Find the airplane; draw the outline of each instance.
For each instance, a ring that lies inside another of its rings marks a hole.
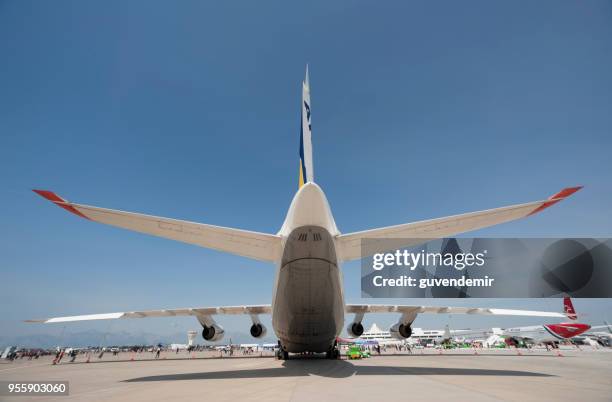
[[[273,329],[279,340],[278,359],[288,359],[290,353],[326,353],[328,358],[337,358],[339,354],[335,339],[342,330],[346,314],[355,314],[347,332],[355,338],[363,333],[362,319],[366,313],[399,313],[399,320],[389,331],[396,337],[404,339],[411,336],[413,320],[422,313],[499,315],[553,317],[563,317],[561,313],[490,308],[458,307],[435,307],[416,305],[389,305],[345,304],[340,266],[343,262],[362,258],[361,239],[407,238],[402,245],[406,247],[423,243],[423,238],[431,239],[442,238],[534,215],[572,195],[583,187],[566,188],[544,200],[345,234],[338,230],[327,199],[322,189],[315,183],[312,153],[312,139],[310,89],[308,66],[302,88],[298,187],[281,228],[276,234],[264,233],[102,208],[70,202],[51,191],[37,190],[33,191],[60,207],[82,218],[134,231],[171,239],[274,264],[276,268],[272,303],[268,305],[187,308],[121,312],[60,317],[26,321],[50,323],[96,320],[175,316],[195,316],[201,325],[203,338],[208,341],[218,341],[224,336],[224,328],[215,321],[214,316],[224,314],[242,314],[251,316],[250,334],[257,339],[263,337],[267,330],[258,317],[263,314],[271,314]],[[382,244],[369,248],[370,255],[384,250]]]
[[[533,326],[516,327],[503,329],[497,328],[486,330],[451,330],[448,335],[454,338],[460,337],[483,338],[493,335],[497,335],[504,339],[505,343],[509,346],[517,346],[520,344],[542,344],[555,346],[559,341],[568,340],[589,330],[591,326],[587,324],[572,322],[565,322],[554,324],[545,324]],[[578,317],[570,297],[564,297],[563,301],[564,307],[564,316],[573,321],[577,321]]]
[[[571,322],[562,323],[510,328],[502,330],[500,336],[504,337],[506,344],[513,346],[517,345],[521,342],[525,344],[538,344],[551,345],[554,349],[560,341],[568,340],[589,330],[591,326],[587,324]],[[570,297],[564,297],[564,314],[571,320],[575,322],[578,318]]]

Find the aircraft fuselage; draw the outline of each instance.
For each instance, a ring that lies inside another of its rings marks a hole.
[[[503,331],[504,336],[516,339],[524,340],[534,344],[543,343],[552,343],[566,340],[579,335],[587,331],[591,327],[587,324],[575,323],[561,323],[559,324],[547,324],[534,326],[510,328]]]
[[[272,316],[273,328],[284,350],[294,353],[305,352],[325,352],[331,349],[344,324],[344,301],[339,257],[336,251],[335,237],[338,233],[325,196],[320,187],[313,183],[306,183],[295,195],[283,226],[279,233],[283,238],[282,255],[278,263],[272,307]]]

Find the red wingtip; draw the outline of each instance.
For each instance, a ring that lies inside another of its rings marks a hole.
[[[65,202],[67,201],[63,199],[53,192],[51,191],[45,190],[33,189],[32,191],[38,194],[48,200],[54,202]]]
[[[78,210],[72,205],[67,201],[53,192],[52,191],[33,189],[33,191],[41,196],[46,199],[52,202],[62,208],[76,215],[86,219],[90,219]]]
[[[570,196],[578,191],[584,187],[582,186],[577,186],[575,187],[571,187],[565,188],[559,192],[550,197],[549,196],[549,200],[562,199],[566,198]]]
[[[565,188],[552,196],[548,198],[549,201],[544,202],[530,213],[527,216],[535,214],[547,208],[568,197],[583,188],[583,186],[578,186],[572,187]]]

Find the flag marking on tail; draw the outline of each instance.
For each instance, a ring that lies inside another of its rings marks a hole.
[[[300,160],[299,183],[300,189],[305,183],[314,181],[312,155],[311,127],[310,89],[309,85],[308,66],[306,69],[306,75],[302,87],[301,119],[300,136],[300,148],[299,152]]]

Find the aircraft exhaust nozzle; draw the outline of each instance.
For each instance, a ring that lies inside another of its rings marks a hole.
[[[251,336],[255,338],[261,338],[265,336],[267,332],[267,328],[262,324],[260,323],[256,323],[251,326],[250,331]]]
[[[347,332],[351,338],[358,338],[363,334],[364,330],[363,326],[361,322],[354,322],[350,324],[349,324],[347,328]]]

